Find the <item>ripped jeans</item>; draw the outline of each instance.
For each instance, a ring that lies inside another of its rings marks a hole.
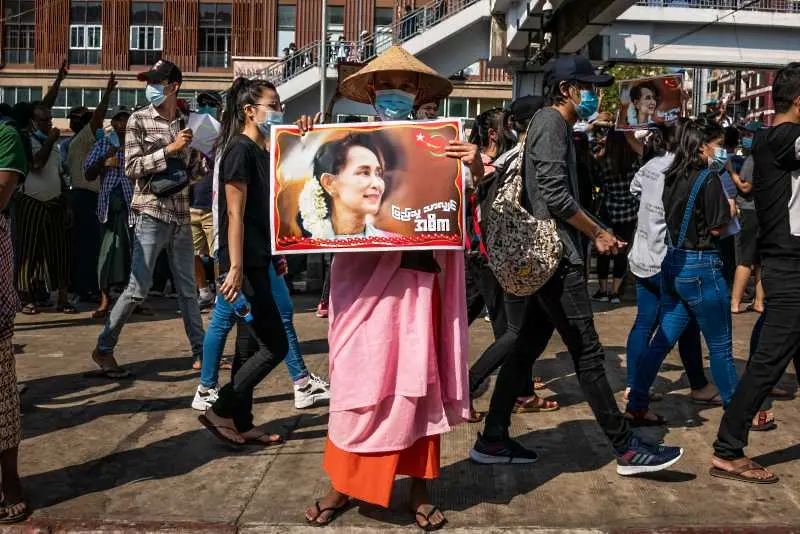
[[[107,316],[105,326],[98,339],[97,350],[104,352],[113,351],[118,342],[121,331],[136,307],[144,302],[152,285],[153,273],[159,256],[162,250],[166,250],[178,295],[178,303],[194,358],[198,360],[202,359],[204,334],[202,321],[196,297],[197,293],[194,277],[194,250],[190,224],[180,225],[167,223],[141,213],[137,218],[134,235],[132,262],[129,284]]]

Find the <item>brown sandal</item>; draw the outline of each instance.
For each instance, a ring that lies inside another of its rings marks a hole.
[[[709,471],[709,474],[714,477],[749,483],[760,484],[772,484],[779,481],[779,477],[772,472],[770,478],[762,479],[744,476],[743,473],[750,471],[767,471],[764,467],[753,461],[751,460],[741,466],[730,471],[716,467],[712,467]]]
[[[778,426],[775,422],[774,413],[766,410],[760,410],[756,417],[756,421],[751,427],[750,431],[762,432],[769,431],[774,429]]]
[[[539,413],[557,411],[559,408],[558,402],[544,399],[535,395],[521,402],[518,398],[513,409],[513,413]]]

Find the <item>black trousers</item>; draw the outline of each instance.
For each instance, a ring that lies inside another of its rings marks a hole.
[[[502,365],[506,358],[513,350],[520,332],[523,326],[526,307],[526,298],[504,294],[504,307],[507,327],[504,333],[496,339],[494,343],[488,347],[472,366],[469,372],[470,392],[476,391],[485,380]],[[527,374],[522,389],[517,395],[521,397],[531,397],[534,393],[533,387],[532,366],[525,369]],[[546,347],[547,341],[544,346],[540,348],[540,354]]]
[[[529,375],[529,369],[545,348],[555,329],[559,332],[572,357],[579,383],[600,426],[617,452],[625,451],[632,432],[618,407],[607,379],[604,364],[605,355],[594,326],[592,309],[583,266],[575,266],[564,262],[550,281],[534,295],[526,298],[526,305],[522,327],[512,350],[506,358],[501,368],[486,421],[484,436],[487,440],[496,441],[508,435],[511,414],[517,397]]]
[[[99,292],[99,287],[97,272],[97,267],[101,244],[104,232],[104,227],[99,221],[96,213],[98,200],[98,193],[84,189],[72,189],[65,194],[72,212],[74,224],[72,235],[72,274],[71,278],[72,286],[72,291],[82,296]]]
[[[722,419],[714,447],[716,456],[725,459],[734,459],[743,457],[753,419],[771,390],[781,378],[789,362],[800,357],[800,278],[797,274],[800,269],[800,260],[776,259],[762,260],[762,278],[767,304],[757,347],[751,358]]]
[[[252,409],[254,388],[284,359],[288,351],[288,342],[279,311],[272,296],[268,268],[249,269],[244,270],[244,282],[242,290],[250,303],[253,319],[250,323],[240,324],[237,334],[237,349],[233,364],[230,382],[219,391],[219,397],[212,407],[214,411],[219,417],[233,418],[236,427],[239,432],[246,432],[253,428],[253,418]],[[255,344],[248,341],[250,334],[257,340]]]
[[[598,279],[603,280],[607,280],[609,274],[612,258],[614,263],[613,270],[613,279],[622,279],[626,274],[628,270],[628,255],[629,249],[626,247],[617,254],[613,256],[605,255],[598,255],[597,260],[597,271]],[[618,238],[628,243],[632,243],[633,236],[636,228],[636,220],[622,223],[611,224],[612,229]]]
[[[474,320],[480,316],[485,306],[488,310],[495,339],[499,338],[507,330],[507,325],[502,288],[488,266],[486,259],[478,254],[469,253],[465,258],[466,270],[465,276],[468,322],[470,326]]]

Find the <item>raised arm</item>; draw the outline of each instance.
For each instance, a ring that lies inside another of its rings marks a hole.
[[[48,91],[42,100],[43,105],[49,109],[50,109],[54,106],[58,96],[62,82],[68,76],[67,61],[64,60],[58,72],[53,84],[49,87]]]
[[[94,132],[103,127],[103,122],[109,106],[111,95],[118,85],[113,71],[109,76],[106,88],[98,105],[93,112],[90,124],[92,130],[90,131]]]

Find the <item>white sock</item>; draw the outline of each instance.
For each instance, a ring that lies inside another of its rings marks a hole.
[[[200,392],[204,394],[209,392],[212,388],[206,387],[202,385],[200,385],[198,389]]]
[[[309,381],[310,380],[310,376],[308,375],[304,377],[295,381],[294,380],[294,385],[301,387],[305,386]]]
[[[208,287],[204,287],[206,288],[200,288],[199,293],[200,298],[206,300],[204,299],[208,299],[211,297],[211,293]]]

